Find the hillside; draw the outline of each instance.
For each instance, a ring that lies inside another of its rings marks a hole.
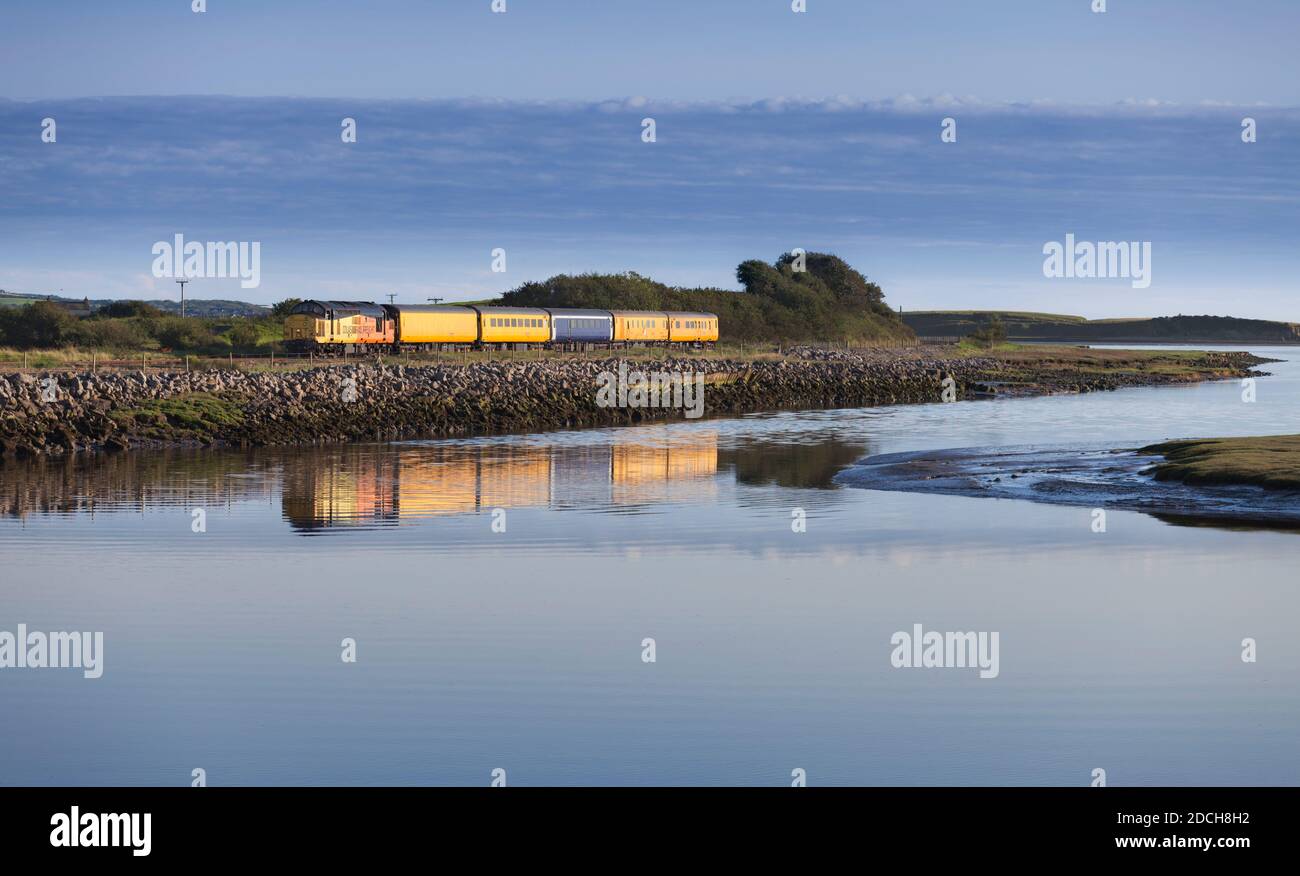
[[[206,318],[235,317],[258,317],[268,315],[270,307],[236,300],[214,299],[186,299],[186,316]],[[0,289],[0,307],[20,307],[38,301],[50,301],[76,313],[90,313],[114,303],[115,299],[68,298],[64,296],[6,292]],[[178,300],[159,299],[143,302],[168,315],[180,315],[180,305]]]
[[[615,309],[705,311],[718,314],[725,340],[785,341],[910,340],[914,334],[885,303],[882,289],[835,255],[807,253],[805,271],[794,271],[794,258],[787,254],[770,264],[757,260],[745,261],[737,267],[737,278],[744,288],[741,292],[712,288],[684,288],[668,286],[635,273],[558,275],[544,281],[529,282],[503,295],[500,303],[507,305]]]
[[[1088,320],[1080,316],[1040,313],[990,310],[986,311],[918,311],[902,314],[902,320],[920,336],[966,336],[977,330],[995,316],[1001,319],[1010,340],[1075,341],[1104,343],[1176,342],[1221,343],[1300,343],[1300,326],[1294,323],[1231,317],[1178,315],[1170,317]]]

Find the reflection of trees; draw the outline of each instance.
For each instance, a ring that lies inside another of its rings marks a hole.
[[[274,495],[276,476],[252,452],[169,449],[149,452],[41,457],[0,465],[0,515],[19,517],[34,514],[100,511],[142,510],[161,505],[217,505],[256,498],[268,499]]]
[[[749,485],[774,485],[792,488],[811,488],[824,489],[832,487],[832,479],[839,472],[867,454],[868,446],[864,443],[847,443],[832,438],[818,443],[777,443],[758,441],[750,441],[718,454],[719,463],[733,466],[738,482]]]

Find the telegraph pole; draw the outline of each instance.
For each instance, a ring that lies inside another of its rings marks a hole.
[[[394,293],[389,293],[388,296],[390,300],[390,305],[395,304],[395,300],[396,294]]]
[[[185,316],[185,284],[190,281],[186,279],[174,281],[180,286],[180,314],[183,319]]]
[[[440,297],[433,297],[425,299],[436,304],[441,303],[444,299]]]

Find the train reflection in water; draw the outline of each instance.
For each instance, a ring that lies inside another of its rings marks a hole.
[[[718,437],[713,431],[660,441],[648,439],[590,446],[535,445],[502,443],[343,447],[285,457],[282,502],[284,516],[297,530],[306,532],[336,526],[386,524],[437,516],[472,514],[499,508],[616,508],[630,511],[649,504],[712,499],[717,493]]]

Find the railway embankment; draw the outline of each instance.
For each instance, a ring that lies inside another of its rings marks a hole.
[[[167,373],[21,373],[0,375],[0,458],[171,445],[262,446],[444,437],[615,425],[783,409],[839,408],[952,401],[992,396],[1099,391],[1260,375],[1251,369],[1267,360],[1249,354],[1020,348],[971,354],[948,348],[920,348],[849,353],[802,348],[778,356],[738,359],[680,356],[663,359],[563,359],[420,365],[345,364],[278,373],[225,370]],[[679,389],[656,396],[642,393],[648,374],[672,375],[688,384],[685,400]],[[703,387],[698,405],[690,389]]]

